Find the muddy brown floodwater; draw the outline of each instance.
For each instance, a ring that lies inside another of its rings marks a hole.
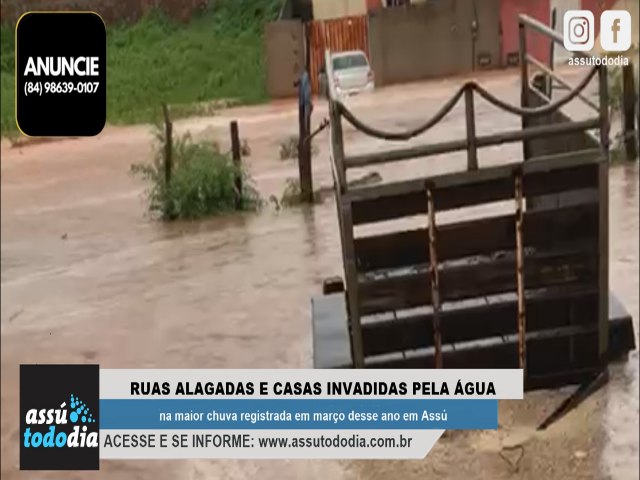
[[[626,362],[614,366],[611,383],[545,432],[536,432],[534,427],[566,397],[568,391],[536,392],[517,402],[501,402],[498,431],[448,432],[424,461],[104,461],[100,473],[30,473],[18,471],[18,364],[95,362],[106,368],[247,368],[312,367],[310,297],[320,292],[323,278],[341,273],[340,250],[334,203],[330,200],[312,209],[265,209],[262,213],[167,225],[147,218],[142,194],[145,186],[127,173],[131,163],[150,159],[151,135],[146,127],[108,128],[100,136],[12,149],[3,144],[1,170],[1,284],[2,304],[1,431],[2,479],[234,479],[448,479],[638,479],[638,357],[635,351]],[[241,135],[252,146],[248,164],[262,195],[281,194],[286,177],[296,177],[296,164],[278,159],[279,142],[296,133],[296,106],[289,101],[266,106],[228,110],[214,117],[177,121],[177,130],[215,139],[228,146],[228,120],[239,119]],[[631,312],[638,332],[638,165],[632,164],[611,167],[610,236],[611,286]],[[456,82],[432,82],[382,90],[354,101],[355,112],[375,124],[400,130],[427,118],[455,88]],[[464,157],[450,156],[379,171],[385,181],[400,175],[463,167]],[[477,103],[478,133],[487,133],[518,123],[481,102]],[[419,141],[441,140],[463,136],[465,123],[459,109]],[[517,78],[510,74],[484,76],[486,87],[514,102],[518,96]],[[325,133],[318,136],[320,152],[314,161],[315,187],[331,185]],[[507,161],[520,151],[518,145],[481,151],[480,165]],[[344,132],[351,152],[381,148],[379,142],[370,141],[348,129]],[[519,452],[500,455],[504,446],[523,445]],[[316,107],[315,125],[326,112],[325,104]]]

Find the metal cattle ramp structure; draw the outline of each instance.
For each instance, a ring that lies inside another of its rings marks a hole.
[[[527,55],[525,29],[529,27],[562,43],[562,37],[528,16],[520,16],[521,106],[509,105],[474,82],[466,82],[428,122],[408,132],[384,132],[362,123],[337,97],[331,80],[329,86],[331,154],[345,278],[325,281],[324,293],[312,300],[314,368],[523,368],[526,390],[587,383],[606,371],[608,362],[636,348],[631,317],[608,288],[608,204],[609,133],[607,69],[601,66],[592,68],[581,83],[553,102],[530,83],[528,65],[536,61]],[[374,139],[407,140],[421,134],[440,122],[462,98],[466,109],[466,139],[345,157],[342,119]],[[464,171],[354,188],[347,185],[347,170],[467,150],[467,167]],[[474,96],[478,95],[501,110],[520,116],[523,128],[479,137],[475,131]],[[437,225],[436,213],[496,202],[509,201],[513,207],[509,214]],[[575,98],[584,98],[585,88],[595,76],[600,84],[596,116],[576,122],[563,115],[560,109]],[[476,155],[479,148],[522,141],[524,161],[482,168]],[[426,216],[422,229],[397,228],[376,235],[357,236],[353,227],[418,215]]]

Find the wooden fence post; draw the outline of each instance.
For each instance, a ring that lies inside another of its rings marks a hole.
[[[239,211],[242,207],[242,177],[241,154],[241,150],[238,127],[238,123],[235,120],[230,123],[231,145],[232,155],[234,166],[236,167],[235,188],[235,208]]]
[[[301,193],[301,198],[303,202],[309,203],[313,203],[312,171],[311,166],[312,143],[310,137],[310,113],[308,110],[309,106],[305,105],[301,105],[299,109],[299,135],[298,156],[299,178]]]
[[[167,105],[163,103],[162,106],[164,118],[165,135],[164,156],[165,180],[165,185],[168,186],[171,179],[173,162],[172,157],[172,123],[169,116],[169,111]]]
[[[467,139],[467,170],[478,170],[478,165],[475,122],[474,95],[473,89],[471,87],[467,87],[464,92],[465,100],[466,129]]]

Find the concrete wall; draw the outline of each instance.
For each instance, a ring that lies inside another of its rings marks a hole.
[[[298,20],[284,20],[267,24],[265,28],[265,47],[267,90],[270,96],[274,98],[295,96],[297,91],[293,84],[298,78],[304,64],[304,40],[302,23]]]
[[[367,14],[367,0],[313,0],[313,12],[314,20],[333,19],[348,16],[355,16]]]
[[[15,23],[20,16],[27,11],[80,10],[84,11],[89,10],[97,12],[107,23],[128,22],[135,22],[151,9],[157,7],[161,9],[169,16],[181,21],[188,21],[197,10],[203,9],[208,5],[208,0],[2,0],[0,7],[0,21],[4,22]]]
[[[475,70],[497,68],[502,66],[501,62],[500,7],[500,0],[475,0],[475,14],[478,27],[474,50],[475,52]]]
[[[443,0],[436,2],[402,8],[382,9],[369,13],[369,34],[370,58],[378,86],[471,72],[475,69],[499,66],[500,50],[499,19],[499,0],[474,0],[467,2],[451,0]],[[471,24],[475,19],[478,27],[475,42]]]

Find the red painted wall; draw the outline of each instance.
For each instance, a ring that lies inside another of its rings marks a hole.
[[[518,14],[526,14],[548,25],[550,24],[550,0],[502,0],[500,13],[502,33],[502,63],[504,67],[509,64],[507,60],[511,53],[516,55],[519,50]],[[545,63],[549,63],[549,56],[550,44],[548,39],[528,28],[527,39],[527,45],[528,53],[532,55],[537,59]]]

